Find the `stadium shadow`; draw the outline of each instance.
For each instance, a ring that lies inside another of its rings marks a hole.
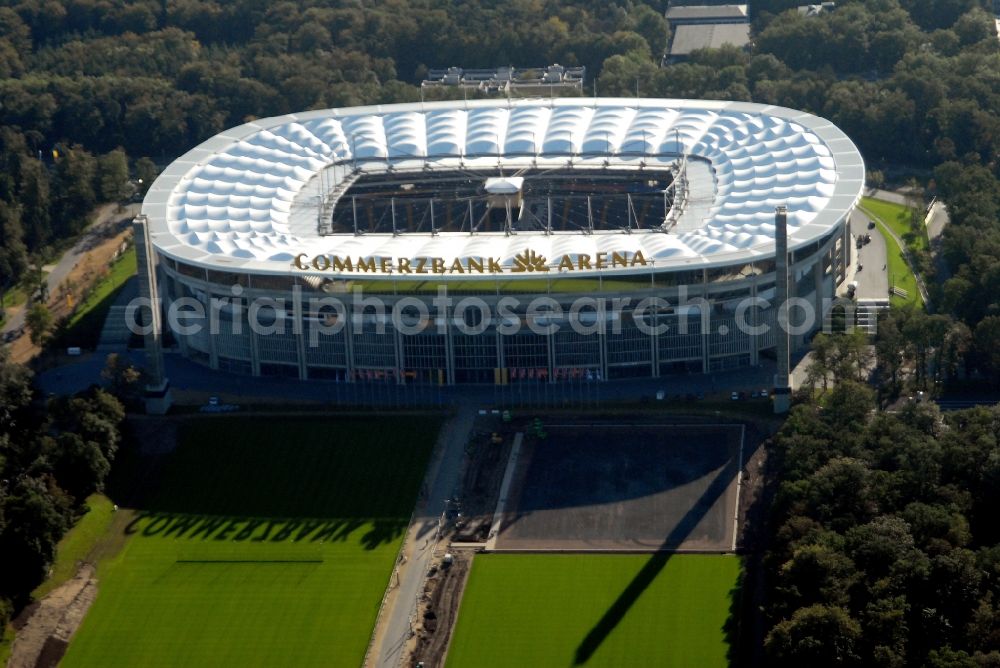
[[[584,665],[619,624],[642,594],[658,576],[674,554],[671,550],[681,543],[698,524],[717,499],[723,495],[742,463],[734,460],[719,472],[699,499],[664,540],[657,552],[655,552],[579,644],[574,654],[573,665]]]
[[[690,439],[675,438],[667,448],[650,445],[646,439],[636,439],[633,430],[596,427],[586,430],[570,427],[551,427],[543,446],[535,447],[522,492],[517,503],[517,513],[525,515],[535,512],[622,502],[685,486],[728,464],[739,447],[739,424],[733,424],[720,431],[716,426],[679,425],[674,432],[690,434]],[[614,452],[619,461],[609,467],[608,452]]]

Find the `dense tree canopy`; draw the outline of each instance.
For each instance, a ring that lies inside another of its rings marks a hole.
[[[913,404],[898,414],[872,413],[873,396],[846,380],[820,404],[797,406],[777,437],[772,452],[781,471],[772,521],[771,547],[765,557],[770,596],[765,610],[772,626],[765,643],[769,666],[817,666],[996,665],[1000,658],[1000,625],[998,564],[1000,531],[995,523],[1000,477],[1000,412],[995,407],[941,415],[931,404]]]
[[[0,552],[3,556],[3,566],[0,570],[0,625],[5,624],[12,609],[10,602],[23,603],[27,595],[44,577],[55,555],[55,546],[81,509],[87,496],[102,489],[120,440],[119,426],[124,417],[122,406],[113,396],[99,389],[93,389],[79,396],[53,400],[43,411],[32,405],[31,374],[24,367],[10,362],[6,348],[0,348]]]

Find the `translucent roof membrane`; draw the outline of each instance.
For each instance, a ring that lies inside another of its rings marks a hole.
[[[856,147],[838,128],[821,118],[784,108],[733,102],[646,99],[572,98],[547,100],[449,102],[324,110],[259,120],[219,134],[178,159],[154,182],[142,210],[151,219],[154,243],[169,256],[215,266],[284,274],[296,255],[334,254],[369,257],[498,257],[506,267],[526,247],[549,257],[619,251],[640,251],[659,268],[721,265],[773,252],[774,207],[787,205],[792,248],[823,238],[856,204],[863,188],[864,166]],[[330,166],[339,165],[338,179],[354,170],[401,173],[434,169],[546,169],[663,169],[683,159],[690,164],[686,203],[674,213],[667,232],[647,230],[626,235],[621,231],[555,234],[488,235],[489,241],[468,234],[346,235],[319,235],[317,223],[321,198],[333,189]]]

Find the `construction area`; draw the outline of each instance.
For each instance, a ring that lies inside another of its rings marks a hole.
[[[618,416],[575,425],[558,416],[504,420],[498,415],[480,415],[470,435],[460,485],[442,517],[441,530],[404,651],[402,665],[443,666],[475,555],[483,552],[576,553],[633,553],[666,554],[683,552],[730,553],[739,550],[746,513],[760,490],[765,431],[750,423],[695,417]]]

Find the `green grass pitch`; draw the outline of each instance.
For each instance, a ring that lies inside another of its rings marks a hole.
[[[696,666],[703,668],[728,665],[729,638],[726,627],[741,571],[741,559],[732,555],[497,555],[477,555],[462,602],[448,657],[448,668],[491,668],[505,666],[569,667],[574,665],[643,667]]]
[[[140,498],[121,550],[98,565],[99,595],[70,645],[62,666],[359,666],[365,651],[381,597],[387,584],[439,426],[437,419],[392,417],[318,420],[277,417],[257,420],[235,417],[199,420],[182,429],[179,448],[158,465],[125,452],[113,488],[150,486],[153,490]]]

